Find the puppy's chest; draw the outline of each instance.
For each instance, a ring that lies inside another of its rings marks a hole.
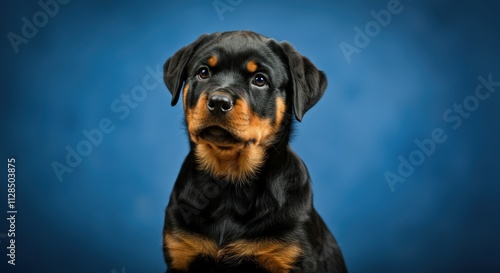
[[[278,208],[278,204],[268,194],[247,192],[243,195],[234,194],[229,190],[210,200],[197,217],[197,222],[190,225],[191,233],[175,233],[167,236],[166,240],[174,266],[180,269],[185,268],[191,268],[193,272],[199,272],[194,269],[204,269],[200,272],[208,272],[206,268],[212,268],[217,272],[225,272],[229,269],[233,272],[249,272],[248,268],[253,268],[253,272],[289,272],[299,257],[302,251],[297,242],[285,242],[263,233],[263,231],[269,232],[275,228],[269,221],[269,214],[273,214]]]
[[[267,225],[267,219],[274,214],[280,209],[280,204],[274,197],[265,190],[230,188],[229,187],[221,190],[217,196],[205,196],[203,201],[192,199],[183,200],[183,202],[190,202],[192,207],[197,207],[199,213],[191,221],[190,226],[197,231],[210,237],[220,244],[232,240],[243,237],[249,238],[254,236],[259,237],[259,230],[269,230],[273,227]],[[186,194],[183,196],[194,196],[193,192],[199,192],[199,190],[192,190],[191,194]]]
[[[244,195],[235,194],[231,192],[224,193],[218,198],[212,199],[204,212],[204,215],[215,224],[223,227],[229,225],[228,222],[233,222],[237,224],[245,225],[256,221],[265,214],[271,211],[278,209],[276,202],[266,194],[260,193],[248,193]]]

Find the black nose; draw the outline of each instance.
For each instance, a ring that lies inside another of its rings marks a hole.
[[[223,115],[231,110],[233,106],[233,102],[231,98],[227,95],[223,94],[213,94],[208,98],[207,107],[210,112],[216,116],[220,116]]]

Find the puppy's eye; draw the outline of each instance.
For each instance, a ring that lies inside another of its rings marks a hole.
[[[210,72],[208,68],[206,67],[202,67],[198,69],[198,73],[197,74],[200,79],[208,79],[210,76]]]
[[[259,87],[264,87],[268,82],[265,76],[261,74],[256,74],[253,79],[252,84],[253,84]]]

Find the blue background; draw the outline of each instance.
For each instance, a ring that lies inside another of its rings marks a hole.
[[[161,236],[165,206],[182,161],[188,150],[187,138],[182,125],[182,106],[170,107],[170,92],[152,76],[147,83],[155,85],[127,114],[114,112],[110,104],[141,86],[149,68],[155,70],[181,47],[190,43],[202,33],[239,29],[249,29],[291,43],[329,76],[329,87],[323,99],[303,118],[292,145],[308,166],[313,180],[315,205],[339,241],[350,272],[500,272],[500,201],[499,148],[500,86],[476,107],[457,129],[443,119],[444,113],[474,94],[480,75],[500,82],[500,8],[494,1],[401,1],[402,10],[348,61],[340,49],[341,42],[354,45],[355,27],[362,29],[374,19],[369,11],[387,9],[388,1],[231,1],[235,6],[219,15],[212,1],[72,1],[60,7],[26,44],[20,44],[16,54],[7,36],[11,32],[21,36],[24,16],[30,21],[43,8],[34,1],[2,1],[1,6],[1,151],[1,219],[6,217],[7,175],[6,159],[14,155],[17,165],[16,267],[6,265],[7,221],[0,220],[0,272],[103,272],[108,273],[161,272],[165,270],[161,247]],[[392,192],[384,175],[387,171],[398,174],[399,156],[407,159],[418,148],[413,141],[431,138],[434,128],[441,128],[447,136],[402,183],[397,183]],[[52,167],[53,161],[66,164],[67,146],[73,149],[86,138],[81,131],[95,129],[107,117],[115,130],[104,136],[70,173],[64,173],[60,183]]]

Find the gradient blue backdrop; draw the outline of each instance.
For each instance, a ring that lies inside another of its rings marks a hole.
[[[23,16],[31,21],[42,8],[36,1],[2,1],[1,6],[1,151],[1,171],[0,272],[99,272],[108,273],[163,272],[165,268],[162,256],[161,239],[164,211],[175,178],[188,148],[186,135],[182,130],[182,106],[170,107],[170,92],[152,76],[147,83],[155,85],[128,114],[113,112],[111,104],[141,85],[149,70],[157,71],[168,57],[203,33],[239,29],[252,30],[277,39],[289,41],[329,76],[329,86],[324,98],[304,117],[292,145],[308,166],[313,180],[316,207],[338,239],[351,272],[500,272],[500,229],[499,120],[500,86],[455,130],[442,118],[447,109],[473,95],[480,75],[500,82],[500,8],[494,1],[401,1],[402,10],[357,54],[353,54],[349,64],[339,46],[342,42],[354,44],[355,26],[363,29],[373,18],[369,11],[386,9],[389,1],[243,1],[220,16],[211,1],[80,1],[73,0],[62,6],[26,44],[20,44],[16,54],[8,38],[8,33],[22,34]],[[434,128],[441,128],[447,137],[403,183],[398,183],[393,193],[383,175],[387,171],[398,173],[399,156],[406,158],[416,149],[415,139],[431,138]],[[17,192],[16,267],[7,266],[6,245],[6,161],[11,155],[17,159]],[[71,173],[65,173],[59,181],[51,165],[54,161],[65,163],[66,145],[74,149],[85,138],[81,130],[93,130],[107,117],[115,129],[103,138]]]

